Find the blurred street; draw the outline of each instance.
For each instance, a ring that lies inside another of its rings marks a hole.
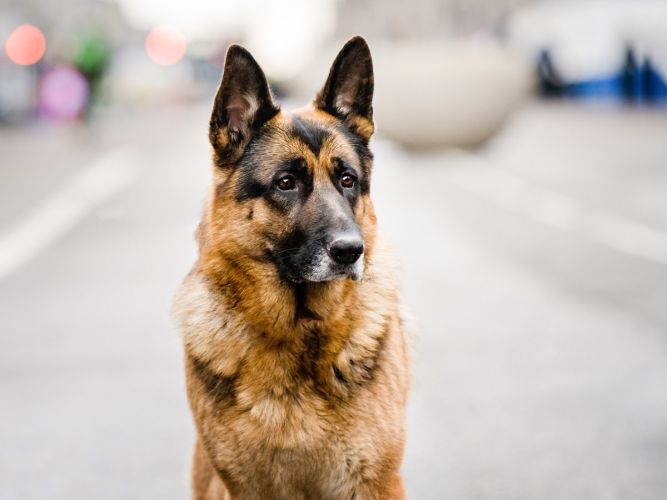
[[[381,226],[397,247],[405,294],[416,318],[414,384],[409,413],[409,439],[404,468],[409,499],[556,500],[664,500],[667,484],[667,118],[664,112],[531,103],[521,110],[498,136],[478,152],[409,152],[383,139],[376,140],[373,192]],[[3,167],[0,200],[0,499],[186,499],[193,431],[183,383],[180,341],[169,317],[170,298],[196,256],[193,234],[209,181],[208,104],[108,115],[90,124],[55,129],[40,125],[0,131]]]

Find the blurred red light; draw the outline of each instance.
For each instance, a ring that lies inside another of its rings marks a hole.
[[[145,48],[150,58],[156,63],[162,65],[171,65],[175,64],[181,60],[185,54],[186,50],[186,43],[185,39],[181,33],[171,26],[164,25],[156,27],[150,31],[145,40]]]
[[[31,65],[37,63],[44,55],[46,48],[46,39],[42,32],[35,26],[28,24],[24,24],[15,29],[8,38],[5,44],[5,48],[7,55],[12,62],[19,65]]]

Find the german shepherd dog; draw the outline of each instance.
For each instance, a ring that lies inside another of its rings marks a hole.
[[[235,44],[228,49],[221,83],[214,102],[208,135],[213,148],[213,185],[197,233],[200,256],[176,296],[174,312],[184,340],[187,390],[197,432],[192,469],[192,498],[197,499],[356,499],[403,499],[404,493],[400,470],[405,440],[404,419],[408,382],[408,358],[393,268],[376,230],[376,218],[370,196],[372,157],[368,144],[374,129],[372,117],[373,72],[370,51],[364,39],[355,37],[342,48],[331,68],[326,82],[309,107],[290,113],[281,112],[274,101],[264,73],[248,51]]]

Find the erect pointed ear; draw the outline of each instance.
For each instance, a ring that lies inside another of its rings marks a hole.
[[[372,101],[374,85],[372,60],[369,47],[362,37],[356,36],[348,41],[338,54],[330,70],[326,83],[317,95],[314,102],[316,107],[344,121],[354,133],[367,144],[374,130]]]
[[[216,95],[210,121],[209,138],[217,155],[219,165],[234,164],[240,157],[252,136],[267,121],[280,111],[273,101],[266,77],[256,61],[248,51],[239,45],[231,45],[227,51],[222,80]]]

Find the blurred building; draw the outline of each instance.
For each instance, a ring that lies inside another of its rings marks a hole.
[[[377,0],[341,0],[339,4],[337,28],[337,33],[341,36],[347,36],[350,32],[363,33],[369,37],[398,38],[434,38],[446,36],[458,36],[472,34],[480,31],[497,33],[501,30],[508,15],[517,8],[536,0],[416,0],[408,2]]]

